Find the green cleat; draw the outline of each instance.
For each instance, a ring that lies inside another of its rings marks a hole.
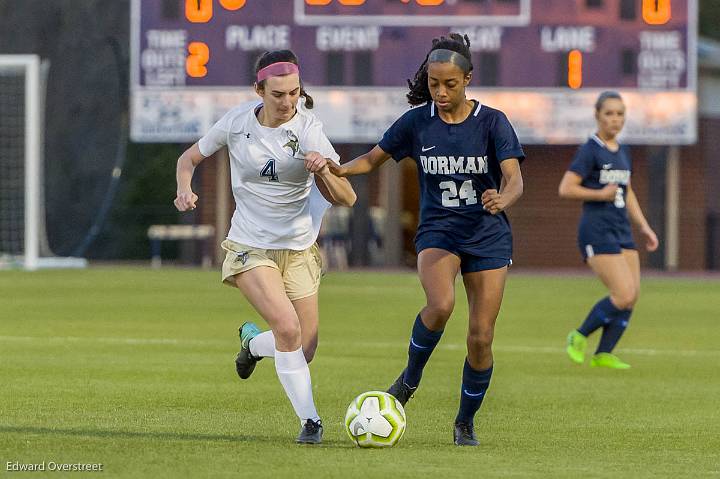
[[[587,345],[587,338],[575,329],[568,334],[566,351],[570,359],[577,364],[582,364],[585,359],[585,353]]]
[[[613,369],[628,369],[631,367],[629,364],[625,363],[616,356],[610,353],[597,353],[592,357],[590,365],[592,367],[603,367]]]
[[[249,341],[260,333],[260,329],[253,322],[245,322],[239,330],[241,342],[241,347],[235,361],[236,363],[236,371],[240,378],[245,379],[249,378],[253,371],[257,362],[263,358],[256,358],[251,355],[249,348]]]

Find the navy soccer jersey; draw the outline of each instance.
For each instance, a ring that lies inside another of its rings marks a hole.
[[[500,163],[509,158],[524,159],[523,150],[507,117],[500,111],[480,104],[473,100],[474,107],[470,115],[460,124],[448,124],[440,118],[432,102],[411,109],[396,121],[385,133],[378,146],[398,161],[410,156],[418,165],[420,190],[420,218],[416,238],[418,251],[423,238],[438,232],[449,236],[458,251],[481,257],[510,259],[512,254],[512,238],[509,223],[504,213],[493,215],[483,209],[481,195],[487,189],[500,190],[502,175]]]
[[[578,242],[584,257],[602,253],[619,253],[621,248],[634,248],[631,229],[626,207],[627,186],[630,182],[632,168],[630,156],[627,147],[622,146],[616,151],[611,151],[597,135],[593,135],[577,152],[568,170],[579,175],[582,179],[581,186],[593,189],[601,189],[609,184],[618,184],[618,190],[614,201],[584,201],[583,212],[579,227]]]

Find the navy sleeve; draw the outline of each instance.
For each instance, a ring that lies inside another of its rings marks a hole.
[[[378,145],[382,150],[391,155],[397,163],[406,157],[412,156],[413,141],[412,128],[412,117],[411,115],[412,109],[403,115],[397,120],[393,124],[384,134]]]
[[[512,126],[504,113],[498,111],[491,133],[491,138],[494,144],[497,161],[502,161],[511,158],[517,158],[521,163],[525,157],[522,147]]]
[[[579,148],[568,170],[576,173],[584,179],[588,177],[594,168],[594,156],[587,144]]]

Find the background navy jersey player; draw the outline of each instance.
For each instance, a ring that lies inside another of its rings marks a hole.
[[[503,211],[495,216],[484,210],[480,198],[486,189],[500,190],[502,178],[500,163],[509,158],[524,159],[524,152],[511,125],[504,113],[474,101],[473,111],[461,124],[447,124],[437,113],[433,102],[410,109],[389,128],[378,145],[397,161],[410,157],[417,163],[420,179],[420,220],[416,237],[417,252],[424,249],[428,235],[435,232],[451,235],[454,243],[460,252],[477,256],[510,259],[512,254],[512,238],[509,223]]]
[[[626,108],[620,93],[607,91],[600,94],[595,105],[596,132],[578,151],[572,163],[562,178],[558,189],[559,197],[583,201],[583,211],[578,230],[578,245],[584,260],[607,288],[609,294],[596,302],[581,325],[568,333],[566,351],[570,360],[578,364],[584,364],[589,335],[602,329],[600,341],[590,363],[594,367],[605,367],[615,369],[627,369],[631,366],[612,353],[628,325],[640,292],[640,259],[632,236],[631,223],[636,227],[649,252],[656,251],[659,242],[643,213],[631,184],[632,166],[628,149],[619,143],[617,138],[625,124]]]
[[[621,144],[616,151],[611,151],[598,135],[593,135],[578,151],[568,170],[577,174],[582,178],[581,186],[592,189],[599,190],[610,184],[618,185],[613,201],[584,201],[583,212],[578,230],[578,245],[584,258],[598,254],[619,253],[621,249],[636,249],[627,212],[627,197],[632,169],[631,160],[627,146]]]

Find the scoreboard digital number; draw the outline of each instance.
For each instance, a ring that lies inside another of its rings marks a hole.
[[[641,92],[684,92],[694,95],[696,84],[697,0],[177,0],[133,0],[132,21],[132,90],[141,96],[158,98],[159,92],[196,91],[232,92],[252,85],[254,60],[265,50],[293,49],[300,57],[303,82],[314,88],[351,88],[368,93],[387,87],[402,88],[425,57],[433,38],[455,31],[469,36],[475,67],[471,87],[499,92],[542,91],[552,93],[605,89],[634,90]]]
[[[688,28],[694,0],[566,0],[568,8],[558,9],[556,0],[275,0],[136,0],[140,56],[137,84],[151,86],[227,86],[247,84],[248,75],[237,70],[250,68],[259,51],[294,47],[303,60],[305,80],[312,84],[383,85],[398,85],[422,59],[431,39],[453,30],[469,34],[479,67],[475,84],[491,87],[604,87],[691,88],[688,52],[691,41]]]
[[[295,23],[302,25],[361,25],[370,24],[383,26],[415,27],[472,25],[476,26],[489,24],[526,25],[530,19],[530,0],[491,2],[485,1],[419,0],[294,0]]]
[[[321,25],[325,24],[340,25],[362,25],[370,23],[375,25],[392,26],[447,26],[451,24],[460,25],[481,25],[501,20],[509,24],[528,24],[530,9],[530,0],[506,0],[499,3],[486,2],[481,0],[460,1],[456,0],[293,0],[294,22],[299,25]],[[186,17],[190,22],[205,23],[212,19],[214,7],[211,0],[188,0],[185,5]],[[235,11],[246,6],[247,0],[219,0],[219,5],[226,10]],[[448,23],[448,19],[454,19],[452,23]]]

